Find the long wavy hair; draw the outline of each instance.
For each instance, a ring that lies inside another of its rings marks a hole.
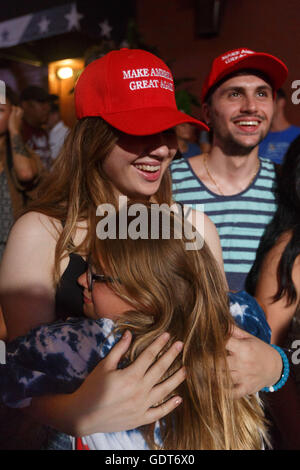
[[[159,239],[151,239],[152,210],[148,204],[148,239],[98,239],[94,240],[95,267],[118,280],[109,285],[117,295],[131,304],[133,309],[124,314],[117,322],[117,331],[132,330],[134,340],[127,357],[128,361],[134,361],[136,357],[162,333],[168,331],[171,336],[170,343],[176,340],[184,341],[184,349],[182,355],[176,359],[165,375],[164,380],[183,365],[187,368],[187,378],[175,393],[183,397],[183,402],[178,408],[160,422],[160,432],[162,440],[162,449],[190,450],[195,449],[261,449],[265,427],[263,413],[256,396],[248,396],[238,399],[232,397],[232,384],[226,364],[226,342],[229,338],[234,322],[230,313],[224,280],[216,261],[206,244],[200,249],[186,250],[187,240],[184,235],[178,236],[178,222],[176,226],[173,221],[179,217],[170,213],[170,239],[163,239],[162,218],[160,222]],[[154,425],[148,425],[141,429],[150,448],[156,449]],[[133,218],[128,217],[128,226]],[[118,214],[116,224],[118,228]]]
[[[292,277],[293,266],[296,258],[300,252],[300,144],[300,135],[291,144],[286,154],[282,165],[278,173],[275,189],[277,209],[271,221],[266,228],[257,251],[256,259],[247,277],[246,284],[246,289],[251,295],[255,295],[255,291],[262,265],[266,255],[273,247],[279,239],[285,233],[289,233],[291,236],[282,254],[277,270],[277,290],[272,299],[274,303],[286,295],[287,305],[293,304],[297,300],[297,295],[294,283]]]
[[[28,207],[27,211],[37,211],[52,218],[54,227],[57,231],[57,241],[55,255],[54,284],[58,284],[60,277],[60,261],[71,252],[77,252],[86,255],[90,250],[91,239],[96,226],[96,209],[99,204],[108,203],[117,206],[118,202],[115,196],[114,185],[105,174],[102,169],[102,163],[117,142],[117,137],[113,128],[100,117],[87,117],[78,121],[70,132],[60,153],[54,163],[51,171],[41,183],[36,200]],[[155,196],[158,203],[170,203],[172,194],[169,170],[167,170],[162,179],[160,187]],[[78,223],[85,221],[88,228],[86,237],[80,245],[75,248],[73,241]],[[60,224],[55,223],[54,220],[60,222]]]

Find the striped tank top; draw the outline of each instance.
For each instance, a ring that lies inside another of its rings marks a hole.
[[[276,209],[275,196],[273,192],[273,187],[275,179],[275,171],[274,164],[268,159],[260,158],[260,168],[251,185],[242,192],[231,196],[224,196],[213,193],[204,185],[194,172],[188,160],[182,160],[172,163],[171,169],[173,188],[173,196],[176,201],[204,211],[214,223],[218,231],[221,242],[225,272],[230,290],[235,291],[243,290],[246,277],[255,259],[256,251],[266,226],[271,219]]]

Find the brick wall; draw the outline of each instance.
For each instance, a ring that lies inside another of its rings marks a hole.
[[[300,125],[300,105],[294,105],[291,101],[292,90],[291,83],[295,80],[300,80],[300,5],[299,0],[289,0],[285,2],[281,0],[225,0],[225,7],[219,35],[211,39],[197,37],[195,25],[195,8],[193,0],[137,0],[137,23],[144,40],[147,44],[157,47],[160,56],[167,61],[176,77],[193,77],[197,80],[191,83],[190,89],[200,97],[200,89],[212,59],[223,52],[238,47],[245,47],[259,51],[268,52],[277,56],[287,64],[290,73],[284,88],[289,98],[287,108],[287,115],[292,123]],[[200,117],[199,110],[195,109],[195,114]]]

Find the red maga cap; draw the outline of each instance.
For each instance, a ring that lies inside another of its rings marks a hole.
[[[281,87],[287,78],[288,70],[285,64],[276,57],[266,53],[261,53],[245,48],[239,48],[225,53],[214,59],[209,73],[204,83],[201,96],[202,102],[204,102],[209,90],[223,78],[237,71],[244,69],[253,69],[261,71],[269,78],[274,90],[275,91]]]
[[[209,130],[206,125],[178,110],[175,101],[173,76],[164,62],[149,52],[124,48],[120,50],[110,52],[101,58],[89,64],[82,73],[75,87],[75,105],[77,118],[79,119],[89,116],[100,116],[112,126],[125,133],[133,135],[148,135],[158,133],[181,123],[187,122],[205,130]]]

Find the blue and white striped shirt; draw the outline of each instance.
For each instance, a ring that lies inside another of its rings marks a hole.
[[[209,190],[195,174],[188,160],[183,159],[172,163],[171,169],[173,184],[173,196],[176,201],[196,208],[196,205],[203,205],[204,212],[214,223],[218,231],[222,247],[225,272],[230,290],[236,291],[243,290],[246,277],[255,259],[256,251],[266,226],[271,219],[276,209],[275,198],[273,191],[275,176],[274,164],[269,160],[261,158],[259,172],[250,186],[240,193],[230,196],[224,196],[216,194]]]

